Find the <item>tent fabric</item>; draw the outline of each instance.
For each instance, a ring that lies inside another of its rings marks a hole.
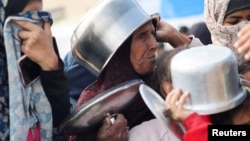
[[[161,0],[160,8],[160,12],[163,19],[178,18],[186,17],[190,16],[203,14],[204,8],[204,0]]]

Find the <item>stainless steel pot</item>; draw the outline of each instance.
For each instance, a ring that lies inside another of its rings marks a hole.
[[[71,42],[74,54],[80,63],[86,66],[86,65],[94,72],[98,74],[105,66],[109,60],[121,44],[139,27],[148,21],[157,17],[152,17],[143,10],[137,2],[136,0],[100,0],[85,14],[82,20],[75,30]]]
[[[208,46],[196,47],[185,50],[177,54],[173,58],[171,64],[171,72],[173,83],[173,88],[180,88],[184,91],[189,91],[191,95],[185,105],[185,108],[198,112],[200,114],[210,114],[217,113],[228,110],[235,107],[242,102],[246,98],[246,94],[241,84],[241,79],[238,73],[236,58],[233,53],[229,48],[221,46],[211,45],[206,45]]]

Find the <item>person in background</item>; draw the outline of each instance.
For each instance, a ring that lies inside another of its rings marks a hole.
[[[242,58],[242,56],[235,56],[237,57],[238,65],[238,70],[240,75],[247,80],[250,81],[250,61],[248,60],[244,60],[246,59]]]
[[[205,45],[212,44],[211,35],[205,23],[203,22],[199,22],[194,24],[189,28],[188,33],[189,35],[193,35],[197,38],[200,39],[201,42]]]
[[[53,37],[50,29],[52,22],[51,16],[48,12],[42,11],[42,0],[24,0],[20,1],[16,0],[0,0],[1,21],[0,36],[1,41],[0,56],[0,86],[1,109],[0,128],[0,140],[5,141],[11,140],[34,141],[48,141],[55,140],[59,137],[58,128],[61,121],[68,115],[70,111],[69,94],[68,83],[63,71],[63,64],[57,51],[55,41],[53,43]],[[29,86],[24,86],[21,80],[21,75],[18,71],[17,61],[24,55],[26,56],[31,60],[40,66],[40,78],[28,85]]]
[[[165,47],[164,43],[160,42],[156,43],[158,44],[157,53],[159,55],[165,51]]]
[[[248,0],[205,0],[204,3],[204,21],[206,24],[211,34],[212,43],[216,45],[220,45],[228,47],[232,49],[237,56],[240,55],[243,57],[245,56],[245,59],[249,60],[250,58],[249,52],[250,46],[249,41],[247,37],[250,33],[249,32],[250,30],[248,30],[250,26],[249,24],[250,6],[250,1]]]
[[[180,26],[179,28],[179,32],[180,32],[186,36],[190,35],[188,34],[189,28],[188,27],[183,25],[184,26]]]

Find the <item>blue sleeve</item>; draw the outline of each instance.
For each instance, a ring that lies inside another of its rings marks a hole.
[[[70,100],[72,105],[75,105],[80,95],[85,88],[89,85],[96,80],[97,76],[87,69],[85,65],[84,67],[83,65],[78,63],[76,58],[74,56],[71,51],[67,53],[64,59],[64,72],[68,80],[70,89]]]

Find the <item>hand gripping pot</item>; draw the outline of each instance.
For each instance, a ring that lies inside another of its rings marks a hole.
[[[151,16],[146,13],[135,0],[99,0],[84,16],[82,20],[75,30],[71,39],[72,49],[75,56],[79,63],[87,67],[96,74],[99,74],[122,43],[138,28],[145,23],[153,19],[157,20],[160,16]]]
[[[188,91],[190,92],[190,96],[186,102],[183,108],[192,110],[202,115],[211,114],[222,112],[233,108],[240,104],[246,97],[246,93],[241,83],[241,78],[238,72],[236,58],[232,51],[226,47],[214,45],[208,45],[206,46],[198,47],[194,47],[180,52],[174,56],[171,62],[171,72],[173,87],[176,88],[181,88],[183,92]]]

